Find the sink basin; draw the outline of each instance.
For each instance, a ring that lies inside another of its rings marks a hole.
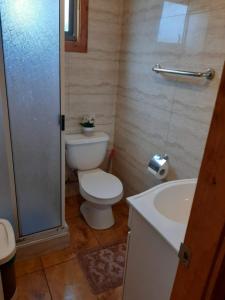
[[[137,211],[165,240],[178,252],[180,247],[181,242],[183,242],[193,201],[194,194],[196,187],[197,179],[186,179],[184,180],[171,181],[156,186],[140,194],[128,198],[127,200],[131,207]]]
[[[187,183],[179,184],[174,183],[174,184],[168,187],[161,188],[155,196],[154,205],[159,212],[166,217],[172,220],[180,223],[187,224],[189,218],[193,200],[195,189],[195,185]]]

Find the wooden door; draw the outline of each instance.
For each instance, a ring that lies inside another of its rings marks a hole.
[[[218,94],[214,112],[203,159],[193,205],[184,243],[190,251],[191,256],[189,265],[186,266],[180,262],[177,273],[171,297],[172,300],[193,300],[208,299],[219,300],[225,299],[225,68],[224,68]]]

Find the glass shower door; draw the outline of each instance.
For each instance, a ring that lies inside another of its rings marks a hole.
[[[13,226],[15,227],[14,215],[12,201],[10,186],[9,170],[7,154],[6,152],[5,135],[3,124],[3,114],[2,99],[0,99],[0,218],[4,218],[10,221]],[[1,96],[1,91],[0,94]]]
[[[60,63],[59,0],[0,0],[4,59],[11,134],[17,201],[19,224],[21,236],[32,234],[57,227],[61,225],[61,132],[59,123],[60,111]]]
[[[14,201],[13,194],[10,177],[10,161],[9,154],[7,150],[7,134],[9,134],[8,126],[8,119],[6,115],[7,114],[6,93],[5,86],[4,69],[2,51],[1,34],[0,36],[0,218],[3,218],[9,220],[13,226],[16,233],[18,229],[17,226],[16,205]]]

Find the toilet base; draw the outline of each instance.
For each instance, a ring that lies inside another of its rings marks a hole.
[[[81,204],[80,209],[81,213],[83,216],[88,225],[94,229],[99,230],[107,229],[108,228],[112,227],[115,223],[115,222],[112,210],[112,206],[108,205],[99,205],[92,203],[88,201],[86,201]]]

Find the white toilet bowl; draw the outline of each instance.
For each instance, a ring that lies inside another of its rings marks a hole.
[[[112,205],[118,202],[122,199],[123,195],[123,188],[122,184],[118,178],[111,174],[105,172],[100,169],[94,169],[96,170],[84,171],[78,171],[79,185],[80,189],[80,193],[86,201],[82,204],[80,208],[81,212],[89,226],[95,229],[99,230],[108,228],[114,225],[115,221],[112,211]]]
[[[86,201],[80,207],[81,212],[89,226],[95,229],[106,229],[112,226],[115,222],[112,210],[112,205],[120,201],[123,196],[123,187],[121,182],[117,177],[98,168],[104,160],[106,154],[109,137],[108,135],[102,132],[95,132],[92,137],[87,137],[81,134],[67,135],[65,140],[66,142],[66,154],[67,162],[71,169],[77,170],[78,176],[80,193]]]

